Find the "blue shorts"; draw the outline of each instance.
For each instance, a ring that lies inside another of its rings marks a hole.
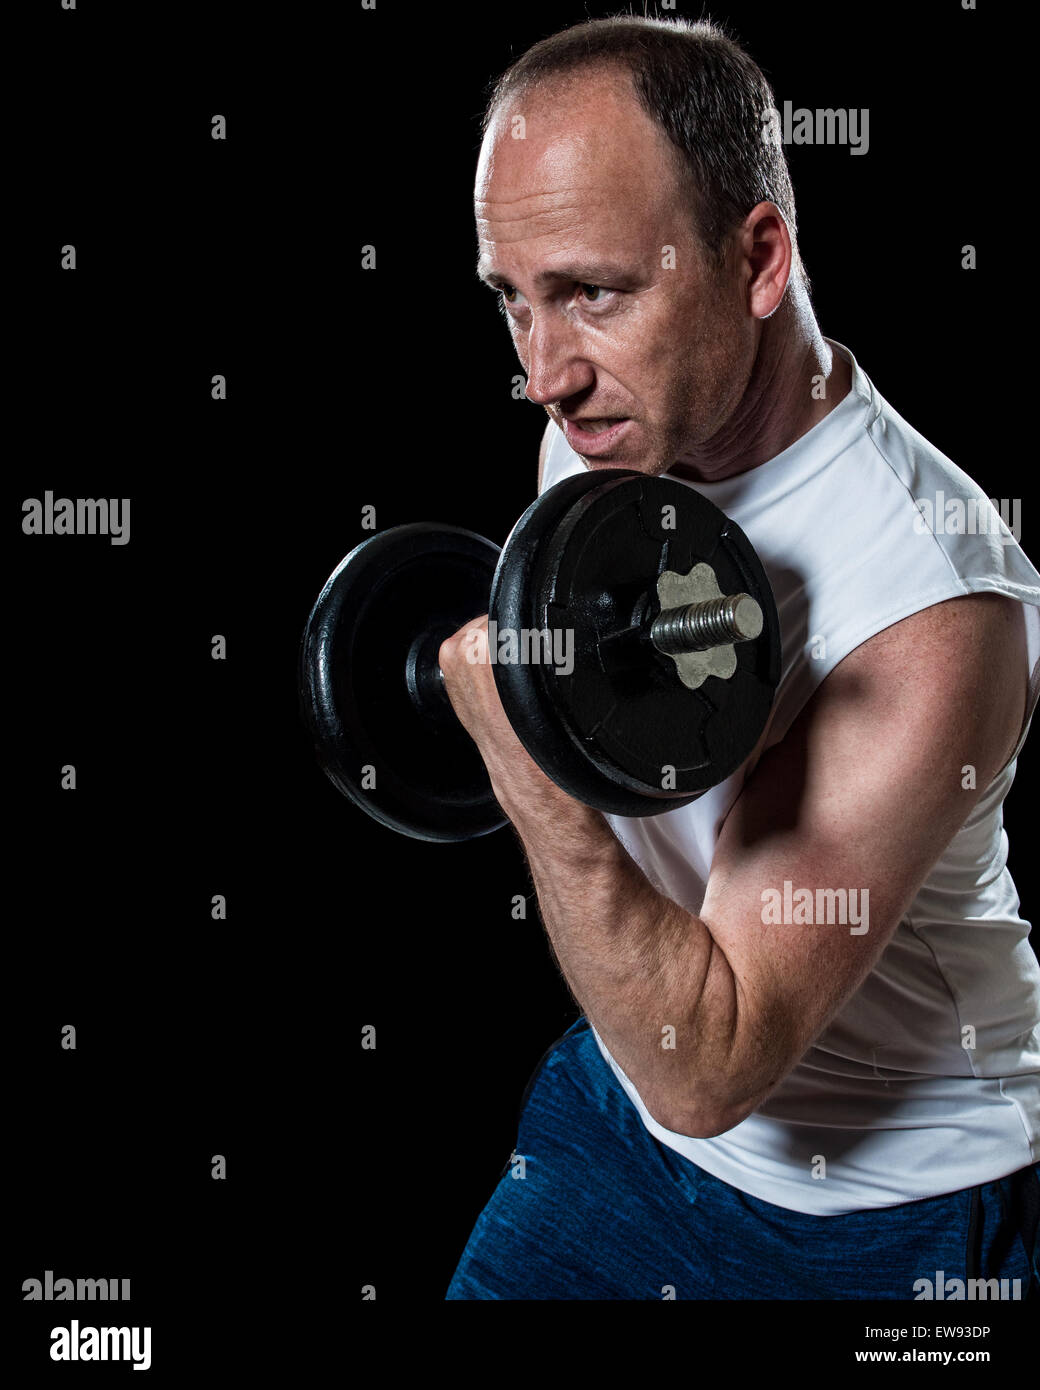
[[[999,1180],[926,1200],[835,1216],[815,1216],[771,1205],[721,1181],[652,1137],[600,1052],[586,1019],[581,1017],[546,1054],[524,1092],[515,1154],[523,1159],[523,1168],[511,1158],[470,1236],[446,1295],[448,1300],[877,1299],[915,1300],[917,1279],[987,1278],[1019,1280],[1018,1297],[1037,1296],[1036,1216],[1039,1164]],[[1015,1297],[1015,1284],[1008,1282],[1005,1296]]]

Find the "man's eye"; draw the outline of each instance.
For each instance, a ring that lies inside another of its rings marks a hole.
[[[518,293],[515,287],[506,285],[501,287],[501,294],[506,303],[512,304],[516,302],[518,297]]]
[[[595,302],[604,292],[600,286],[588,284],[582,284],[580,288],[583,294],[589,302]]]

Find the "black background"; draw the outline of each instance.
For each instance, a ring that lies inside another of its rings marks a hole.
[[[59,4],[38,4],[14,61],[32,105],[13,143],[15,274],[30,306],[10,336],[7,510],[17,553],[9,667],[15,698],[7,1010],[12,1023],[11,1342],[29,1385],[48,1376],[127,1375],[128,1367],[49,1367],[49,1327],[97,1320],[93,1306],[20,1303],[22,1279],[44,1275],[133,1279],[119,1322],[153,1325],[153,1379],[241,1384],[282,1352],[312,1366],[293,1383],[324,1384],[347,1365],[346,1308],[370,1284],[397,1327],[440,1303],[469,1232],[511,1151],[523,1084],[547,1047],[578,1014],[550,958],[535,911],[515,922],[511,899],[532,889],[511,831],[453,847],[406,841],[366,819],[321,777],[297,714],[295,653],[310,606],[335,563],[362,538],[362,506],[375,506],[378,528],[427,519],[469,527],[500,543],[533,495],[543,411],[510,395],[517,366],[505,329],[473,274],[472,182],[486,82],[539,36],[606,11],[581,5],[321,6]],[[979,119],[978,94],[995,20],[951,1],[903,7],[896,22],[821,4],[718,3],[710,10],[764,67],[780,106],[870,108],[870,149],[789,147],[802,246],[822,331],[848,346],[892,406],[996,497],[1022,497],[1023,543],[1031,555],[1036,486],[1015,439],[1014,402],[997,326],[1017,269],[1002,237],[992,123]],[[131,497],[131,542],[21,535],[21,502],[49,490],[62,497]],[[1038,754],[1027,746],[1006,809],[1012,872],[1032,921],[1038,880],[1024,831]],[[817,1309],[783,1310],[805,1356],[821,1345]],[[827,1314],[838,1365],[849,1363],[862,1308],[841,1337]],[[740,1329],[745,1313],[728,1305],[697,1325]],[[358,1051],[363,1024],[378,1027],[376,1052]],[[757,1309],[757,1327],[780,1327],[778,1307]],[[960,269],[963,244],[978,246],[979,270]],[[227,636],[228,660],[210,660],[212,634]],[[77,791],[59,790],[63,764],[76,764]],[[359,270],[361,245],[377,247],[377,270]],[[77,246],[77,270],[58,269],[63,244]],[[209,1178],[214,1153],[227,1155],[227,1181]],[[228,400],[210,399],[215,373],[227,374]],[[213,114],[226,115],[227,141],[209,138]],[[211,920],[210,899],[227,896],[227,922]],[[77,1051],[61,1050],[60,1029],[77,1026]]]

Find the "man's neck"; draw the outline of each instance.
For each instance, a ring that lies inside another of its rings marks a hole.
[[[798,282],[774,315],[763,321],[759,349],[746,391],[737,409],[717,436],[670,467],[667,474],[692,481],[714,482],[750,470],[776,457],[820,422],[850,392],[852,376],[850,364],[826,343],[813,314],[805,288]]]

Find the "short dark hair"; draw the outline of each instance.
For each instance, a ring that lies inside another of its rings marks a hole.
[[[680,174],[694,186],[694,224],[708,255],[719,265],[727,236],[760,200],[773,201],[784,215],[794,246],[794,267],[808,283],[796,244],[797,229],[793,188],[781,143],[763,136],[775,104],[772,89],[754,60],[714,22],[620,16],[582,23],[545,38],[530,48],[493,83],[483,121],[485,135],[499,106],[508,99],[524,95],[544,79],[611,67],[629,71],[637,98],[647,114],[661,127],[677,152]]]

